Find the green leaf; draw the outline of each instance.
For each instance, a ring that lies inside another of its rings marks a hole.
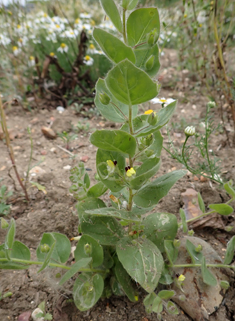
[[[18,241],[15,241],[13,244],[11,253],[11,257],[16,259],[25,260],[30,260],[30,251],[28,247],[24,244]]]
[[[78,261],[82,259],[83,258],[87,258],[91,257],[92,259],[92,267],[97,267],[101,265],[102,265],[104,256],[102,247],[95,239],[90,236],[83,234],[78,242],[74,253],[75,257],[75,261]],[[91,249],[91,253],[90,254],[86,253],[85,248],[85,247],[87,244],[89,245]]]
[[[123,290],[131,302],[136,302],[135,293],[135,291],[133,287],[132,281],[129,275],[123,267],[119,260],[117,260],[114,270],[116,277],[118,281],[122,287]]]
[[[114,68],[110,70],[105,80],[106,85],[112,94],[121,102],[128,105],[134,105],[146,102],[155,97],[158,93],[159,89],[159,85],[152,80],[145,72],[138,68],[134,65],[128,60],[124,60],[116,65]]]
[[[49,264],[54,250],[56,243],[55,239],[54,238],[54,242],[51,246],[49,251],[45,256],[44,262],[43,263],[41,267],[38,271],[38,273],[44,270]]]
[[[127,10],[133,10],[136,6],[137,5],[139,0],[122,0],[122,7]]]
[[[132,48],[124,44],[120,39],[105,31],[99,28],[95,28],[93,32],[93,36],[95,40],[96,40],[100,47],[109,59],[111,59],[114,63],[118,63],[125,59],[127,59],[133,63],[135,64],[135,56],[133,51]]]
[[[133,240],[128,237],[123,237],[117,244],[117,249],[116,247],[118,257],[123,266],[130,276],[144,288],[149,293],[155,290],[162,272],[163,266],[163,259],[161,253],[155,244],[149,240],[140,238]]]
[[[86,199],[81,201],[77,203],[76,208],[78,213],[79,219],[83,219],[83,216],[88,217],[87,213],[86,215],[86,210],[90,210],[93,209],[106,207],[105,203],[101,200],[97,198],[88,198]]]
[[[196,248],[193,243],[188,240],[186,240],[186,248],[191,258],[193,264],[197,264],[202,262],[203,257],[204,257],[202,252],[198,252],[195,250]]]
[[[101,181],[113,192],[117,192],[123,189],[125,185],[125,183],[121,177],[120,179],[120,175],[123,176],[125,175],[125,157],[116,152],[101,150],[103,149],[99,149],[97,150],[96,159],[96,164],[97,172],[99,176]],[[117,161],[116,170],[112,174],[108,172],[107,160]]]
[[[105,150],[118,152],[127,157],[130,155],[132,157],[134,156],[136,148],[136,142],[134,137],[127,133],[123,131],[119,130],[97,130],[92,134],[90,138],[90,142],[97,147],[102,149]]]
[[[109,217],[91,217],[86,221],[84,218],[81,223],[81,227],[82,233],[89,235],[99,242],[100,244],[105,245],[116,245],[116,244],[120,239],[123,235],[123,230],[121,226],[116,219]]]
[[[65,263],[68,259],[70,255],[71,251],[71,245],[69,240],[65,235],[58,233],[55,232],[51,233],[44,233],[41,240],[36,252],[38,260],[43,261],[44,261],[47,256],[47,253],[42,253],[40,247],[45,244],[49,245],[51,248],[55,241],[54,250],[51,256],[51,260],[52,258],[53,260],[61,263]]]
[[[8,215],[10,211],[10,205],[6,205],[5,203],[0,203],[0,215]]]
[[[13,245],[15,237],[15,232],[16,228],[15,224],[15,220],[12,218],[10,222],[10,224],[5,240],[5,246],[7,258],[10,259],[11,255],[11,252]]]
[[[175,247],[173,241],[171,240],[165,240],[164,243],[165,252],[166,252],[168,260],[169,260],[170,264],[174,264],[174,263],[176,260],[178,256],[178,248]]]
[[[214,210],[218,213],[222,215],[226,215],[225,216],[232,214],[234,210],[233,209],[232,207],[227,204],[210,204],[209,207],[210,209]]]
[[[162,299],[153,292],[153,293],[148,294],[145,298],[143,302],[147,313],[151,313],[153,312],[157,313],[161,313],[163,309],[162,300]]]
[[[149,115],[142,115],[141,117],[142,121],[140,123],[140,121],[136,123],[137,126],[135,126],[135,124],[134,119],[133,122],[134,128],[134,132],[139,132],[136,134],[136,138],[137,137],[145,136],[154,132],[157,130],[161,129],[162,127],[166,125],[172,116],[174,114],[177,102],[175,101],[165,107],[160,110],[157,114],[159,121],[154,126],[150,126],[146,127],[148,124],[147,120],[148,116]]]
[[[89,188],[90,186],[90,179],[88,173],[85,173],[84,178],[84,183],[86,186],[86,188]]]
[[[100,0],[102,6],[107,15],[110,19],[119,32],[122,33],[122,28],[123,30],[121,18],[119,12],[115,3],[114,0]]]
[[[205,212],[205,206],[204,202],[200,193],[198,193],[198,202],[200,209],[204,214]]]
[[[104,258],[102,266],[106,269],[111,269],[114,264],[113,256],[112,253],[113,249],[112,248],[108,246],[103,246],[104,256]],[[110,249],[111,248],[111,251]]]
[[[148,75],[152,77],[156,75],[160,68],[159,53],[159,49],[157,44],[156,43],[153,47],[149,47],[149,45],[145,44],[146,45],[137,46],[139,47],[135,48],[134,53],[136,58],[136,62],[135,65],[145,71]],[[151,56],[155,57],[154,58],[154,62],[151,69],[149,71],[146,67],[146,63]]]
[[[164,252],[164,241],[167,240],[174,240],[176,236],[178,228],[178,225],[176,216],[172,214],[164,213],[154,213],[149,215],[148,215],[143,222],[144,228],[144,233],[147,237],[149,239],[158,247],[161,252]]]
[[[90,308],[94,306],[101,296],[103,291],[104,286],[104,282],[102,277],[98,274],[92,275],[94,274],[88,273],[83,273],[79,275],[74,284],[73,290],[73,294],[74,302],[77,308],[81,311],[86,311],[90,309]]]
[[[119,210],[115,208],[111,207],[100,209],[95,209],[86,211],[87,214],[92,215],[100,216],[113,217],[124,220],[132,222],[141,222],[141,219],[136,215],[135,211],[132,212],[124,210],[124,209]]]
[[[161,276],[159,280],[159,283],[165,285],[169,285],[173,283],[174,281],[169,271],[169,267],[168,269],[165,265],[164,268],[163,268]],[[174,257],[173,254],[172,257]],[[168,242],[167,240],[166,242]]]
[[[227,192],[232,198],[235,198],[235,191],[229,183],[225,183],[224,186],[224,188]]]
[[[181,207],[180,209],[180,215],[182,222],[181,222],[183,227],[183,231],[185,234],[186,232],[187,234],[188,228],[186,220],[186,216],[185,212]]]
[[[235,246],[235,236],[233,236],[230,240],[227,245],[227,248],[224,261],[224,264],[230,264],[232,261],[234,256]]]
[[[154,205],[158,204],[159,200],[168,194],[169,191],[174,184],[186,174],[186,170],[179,170],[169,173],[168,173],[158,178],[146,186],[142,187],[135,195],[133,199],[134,203],[138,206],[146,208],[150,207]]]
[[[149,33],[154,29],[158,29],[157,30],[158,35],[160,32],[160,25],[159,16],[157,8],[142,8],[136,10],[129,15],[127,22],[127,32],[128,44],[133,47],[134,46],[138,44],[147,40],[146,36]]]
[[[114,97],[108,89],[105,84],[105,82],[103,79],[99,79],[96,84],[96,89],[95,104],[100,113],[107,119],[111,121],[119,123],[123,123],[128,118],[129,112],[129,106],[125,104],[122,103]],[[110,98],[110,101],[108,105],[103,105],[98,96],[103,93],[107,94]],[[136,106],[138,105],[132,106],[133,113],[133,117],[136,117],[138,112],[138,106]]]
[[[170,301],[168,301],[166,307],[167,312],[171,314],[172,315],[178,315],[179,313],[179,311],[174,303]]]
[[[115,276],[112,276],[110,279],[110,284],[113,294],[117,296],[124,296],[125,294],[125,293],[121,285],[117,280]]]
[[[171,290],[163,290],[159,292],[158,295],[162,300],[167,300],[171,298],[175,295],[175,291]]]
[[[154,157],[152,157],[143,162],[143,164],[136,169],[136,176],[130,181],[130,185],[132,189],[138,190],[139,189],[159,170],[160,166],[160,158]]]
[[[98,183],[94,185],[88,190],[87,195],[88,197],[92,197],[97,198],[103,195],[108,189],[102,182],[98,182]]]
[[[85,267],[91,262],[92,258],[82,258],[71,266],[71,269],[66,272],[61,279],[59,283],[60,287],[61,286],[67,281],[75,275],[80,269]]]
[[[217,284],[217,280],[216,278],[210,271],[206,266],[205,257],[202,257],[201,264],[201,273],[202,271],[203,282],[210,286],[216,286]]]

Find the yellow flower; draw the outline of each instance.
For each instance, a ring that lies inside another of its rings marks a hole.
[[[18,24],[17,27],[19,30],[21,27],[21,25]]]
[[[88,61],[92,58],[91,57],[87,55],[83,58],[87,61]]]
[[[18,49],[18,47],[17,46],[13,46],[12,49],[13,51],[17,51]]]
[[[50,55],[52,57],[56,56],[55,55],[54,52],[51,52]]]
[[[75,24],[79,24],[80,20],[78,17],[75,21]]]
[[[60,26],[61,25],[56,24],[56,26],[55,24],[56,28],[58,28],[59,30]]]
[[[182,273],[178,278],[179,283],[180,282],[183,282],[185,279],[185,277]]]
[[[107,165],[111,168],[109,169],[113,169],[111,170],[115,169],[115,166],[113,161],[111,160],[107,160]]]
[[[202,24],[199,24],[199,27],[202,27]]]
[[[145,110],[144,114],[149,115],[153,113],[153,111],[154,110],[150,109],[146,111]]]
[[[93,20],[90,21],[91,26],[95,26],[95,21]]]
[[[43,16],[44,17],[46,18],[48,16],[45,12]]]
[[[132,177],[131,176],[136,174],[135,170],[132,168],[131,168],[127,170],[126,174],[128,177]]]
[[[184,18],[187,18],[187,14],[184,14]]]
[[[95,48],[96,47],[92,44],[90,44],[89,47],[89,49],[94,50]]]
[[[30,60],[34,60],[34,56],[30,56],[29,58]]]
[[[66,46],[66,44],[65,43],[61,43],[60,47],[63,48],[67,47]]]

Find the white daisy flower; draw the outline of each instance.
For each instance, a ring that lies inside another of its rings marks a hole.
[[[158,104],[156,103],[164,105],[164,107],[165,107],[176,100],[173,99],[171,98],[166,99],[163,97],[160,99],[156,97],[151,100],[149,101],[153,104]]]
[[[67,53],[69,48],[68,47],[65,43],[61,43],[60,47],[56,50],[62,53]]]
[[[92,58],[88,55],[87,54],[84,58],[83,63],[88,66],[89,66],[93,65],[94,59]]]

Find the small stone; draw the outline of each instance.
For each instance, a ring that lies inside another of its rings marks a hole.
[[[193,177],[194,181],[199,181],[199,178],[196,176]]]
[[[41,130],[44,135],[45,136],[50,139],[54,139],[56,138],[56,134],[53,129],[52,129],[48,127],[43,126],[41,129]]]
[[[89,156],[83,156],[80,158],[80,162],[81,161],[85,163],[89,160]]]
[[[31,316],[34,321],[44,321],[44,317],[38,317],[36,316],[40,313],[44,313],[43,312],[40,308],[36,308],[32,313]]]
[[[33,125],[34,125],[38,123],[39,121],[39,119],[38,118],[34,118],[29,122]]]
[[[29,172],[32,176],[41,175],[46,173],[46,171],[40,167],[38,166],[36,166],[32,168]]]
[[[50,152],[55,153],[57,153],[57,151],[55,147],[52,147],[50,150]]]
[[[46,150],[42,150],[41,153],[41,155],[47,155],[47,151]]]
[[[71,166],[69,165],[67,165],[62,168],[65,170],[70,170],[71,168]]]
[[[60,114],[64,112],[65,108],[61,106],[58,106],[56,109]]]
[[[208,180],[208,178],[203,176],[200,176],[200,182],[207,182]]]
[[[25,311],[27,312],[22,312],[24,313],[20,314],[17,320],[18,321],[29,321],[31,316],[31,312],[29,311]]]

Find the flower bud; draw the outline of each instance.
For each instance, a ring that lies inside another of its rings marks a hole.
[[[185,129],[185,135],[188,136],[194,136],[195,134],[195,127],[193,126],[187,126]]]
[[[225,281],[227,280],[222,280],[220,283],[221,288],[227,290],[230,286],[229,282]]]
[[[40,246],[40,251],[43,253],[48,253],[50,250],[50,246],[48,244],[44,244]]]
[[[185,277],[182,273],[178,278],[178,281],[182,283],[185,279]]]
[[[200,243],[195,249],[196,252],[199,253],[202,251],[202,246]]]
[[[92,252],[92,246],[91,245],[87,243],[87,244],[84,245],[84,250],[85,254],[90,255]]]
[[[157,29],[156,28],[152,30],[147,36],[147,42],[150,46],[154,45],[157,41],[159,34]]]
[[[154,35],[150,33],[147,39],[148,44],[151,46],[154,44]]]
[[[194,235],[194,231],[193,230],[189,230],[188,233],[189,236],[193,236]]]
[[[9,227],[9,223],[2,217],[1,218],[1,228],[3,229],[7,229]]]
[[[176,239],[173,241],[173,244],[175,248],[179,248],[180,244],[180,241]]]
[[[151,55],[146,62],[145,65],[146,70],[148,70],[148,71],[152,69],[155,61],[155,59],[154,55]]]
[[[145,143],[147,147],[151,145],[153,141],[153,134],[150,134],[146,137],[145,142]]]
[[[108,105],[110,101],[110,97],[105,93],[100,93],[99,96],[99,98],[102,104],[104,105]]]
[[[209,101],[207,105],[208,107],[209,108],[215,108],[216,104],[214,101],[210,101],[210,103]]]
[[[178,297],[180,301],[184,302],[186,300],[186,296],[185,295],[181,295]]]
[[[151,113],[148,117],[147,122],[148,120],[149,125],[154,126],[158,121],[158,115],[157,117],[156,112]]]

